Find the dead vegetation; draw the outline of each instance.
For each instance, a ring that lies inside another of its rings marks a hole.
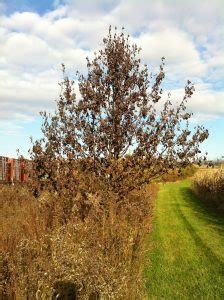
[[[88,200],[91,205],[87,218],[83,221],[75,214],[77,198],[73,202],[72,209],[74,213],[68,218],[65,225],[60,203],[47,193],[36,199],[25,189],[14,187],[1,187],[0,196],[2,207],[3,236],[1,241],[4,266],[4,277],[3,282],[4,290],[9,295],[16,294],[18,299],[36,299],[51,299],[57,292],[58,282],[74,284],[79,299],[89,299],[90,295],[97,297],[98,294],[105,299],[140,299],[144,293],[144,282],[142,275],[143,262],[145,257],[145,240],[151,228],[151,198],[155,192],[155,186],[147,187],[145,191],[132,193],[121,205],[112,198],[107,200],[108,205],[104,207],[99,205],[100,199],[88,194]],[[65,287],[61,293],[66,293]],[[57,205],[52,204],[57,201]]]
[[[211,205],[215,206],[218,210],[220,210],[224,211],[224,169],[220,168],[221,169],[207,169],[206,171],[202,172],[198,172],[194,178],[193,183],[193,188],[195,192],[201,200],[206,202]]]
[[[168,172],[157,179],[154,181],[159,182],[173,182],[184,179],[191,177],[197,172],[198,168],[198,166],[196,165],[190,165],[185,168],[181,169],[176,169],[168,171]]]
[[[201,126],[196,127],[192,133],[189,129],[189,120],[192,114],[187,112],[186,105],[195,90],[193,85],[189,80],[185,87],[185,93],[179,104],[172,106],[170,93],[165,102],[159,103],[163,93],[162,83],[165,76],[163,57],[158,74],[150,74],[146,65],[141,66],[139,56],[140,48],[131,44],[123,32],[113,34],[110,27],[107,37],[103,39],[104,48],[97,53],[91,62],[87,57],[87,76],[77,73],[76,79],[79,85],[80,99],[76,98],[74,91],[74,81],[69,79],[63,64],[63,80],[61,84],[61,92],[54,115],[43,112],[42,139],[33,142],[33,147],[30,151],[33,167],[27,188],[3,187],[1,193],[4,233],[2,238],[4,263],[4,287],[9,295],[15,293],[18,299],[52,299],[71,293],[80,299],[142,299],[144,294],[144,280],[141,274],[145,264],[146,239],[150,229],[151,205],[155,189],[154,185],[146,185],[171,170],[182,169],[193,163],[201,153],[199,146],[208,136],[208,131]]]

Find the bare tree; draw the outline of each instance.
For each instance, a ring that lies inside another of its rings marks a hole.
[[[162,84],[165,76],[164,69],[164,58],[162,58],[159,73],[155,76],[150,75],[146,65],[142,66],[139,56],[140,48],[136,45],[130,43],[129,36],[125,36],[123,31],[118,34],[116,30],[113,34],[110,27],[107,37],[103,39],[104,47],[97,53],[91,62],[87,57],[87,76],[76,73],[81,98],[77,100],[74,90],[74,82],[67,77],[64,64],[63,69],[64,80],[61,84],[61,93],[57,105],[57,111],[53,114],[42,113],[44,121],[42,128],[44,137],[34,143],[31,155],[36,167],[35,176],[42,185],[46,184],[59,193],[66,191],[71,194],[81,190],[83,194],[90,189],[92,193],[97,185],[118,195],[118,199],[122,199],[126,194],[172,169],[185,167],[197,160],[200,153],[199,145],[208,137],[208,131],[201,126],[196,127],[193,132],[189,128],[189,119],[193,115],[186,110],[186,104],[189,98],[193,95],[194,87],[190,80],[186,83],[184,96],[178,106],[172,105],[170,93],[165,102],[161,98],[163,93]]]

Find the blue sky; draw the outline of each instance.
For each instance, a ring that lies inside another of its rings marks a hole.
[[[14,13],[15,12],[25,12],[23,11],[35,12],[41,15],[49,11],[54,9],[54,1],[50,0],[40,0],[36,1],[32,0],[11,0],[9,1],[5,0],[7,1],[2,1],[3,5],[4,5],[3,10],[6,15],[9,15]]]
[[[53,111],[59,91],[58,84],[61,78],[60,65],[63,61],[69,69],[71,74],[76,70],[85,71],[85,56],[91,57],[94,51],[99,48],[110,24],[119,28],[125,27],[126,32],[130,34],[132,40],[142,47],[141,57],[143,62],[148,64],[150,70],[155,72],[162,56],[166,56],[166,77],[165,88],[172,93],[174,101],[181,98],[186,80],[190,79],[195,83],[196,91],[194,96],[189,102],[189,109],[194,112],[193,125],[202,124],[210,130],[210,137],[202,147],[203,151],[208,151],[210,158],[217,158],[224,154],[224,21],[222,13],[224,9],[224,2],[220,0],[200,0],[196,1],[160,0],[156,1],[148,0],[62,0],[11,0],[4,1],[0,0],[0,100],[0,155],[16,156],[16,148],[20,149],[22,154],[27,155],[27,151],[30,146],[29,137],[40,138],[40,128],[41,120],[37,113],[42,110]]]

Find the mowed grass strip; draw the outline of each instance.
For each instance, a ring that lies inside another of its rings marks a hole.
[[[149,244],[149,257],[151,261],[151,266],[146,270],[148,298],[153,299],[224,299],[224,216],[219,214],[195,197],[190,188],[191,183],[190,179],[179,182],[160,184],[160,189],[156,203],[154,215],[153,232]]]

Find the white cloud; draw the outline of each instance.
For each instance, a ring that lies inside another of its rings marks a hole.
[[[206,120],[209,118],[209,119],[213,119],[224,116],[224,91],[215,91],[211,90],[209,85],[203,84],[198,84],[200,85],[195,85],[195,91],[193,95],[188,101],[188,109],[195,114],[196,117],[200,117],[201,121],[202,119]],[[171,92],[172,98],[174,102],[179,101],[183,98],[184,93],[184,89],[172,89]]]
[[[11,30],[15,30],[24,32],[28,32],[32,31],[32,30],[37,23],[41,21],[41,18],[38,14],[30,12],[23,12],[21,13],[17,12],[8,17],[4,16],[2,20],[3,26],[8,29]]]
[[[212,115],[218,117],[224,116],[224,90],[223,92],[210,90],[208,89],[199,89],[197,92],[197,89],[194,96],[192,99],[189,104],[191,109],[195,112],[199,114],[207,114]]]
[[[60,65],[63,61],[71,69],[85,72],[85,57],[92,55],[93,51],[101,45],[101,41],[110,24],[120,27],[124,26],[127,32],[131,33],[131,39],[143,48],[141,56],[143,61],[153,67],[157,66],[162,56],[166,57],[168,85],[177,90],[189,79],[193,80],[199,88],[190,104],[191,108],[201,115],[219,117],[224,115],[223,102],[224,104],[223,92],[214,90],[212,84],[213,80],[219,80],[223,77],[224,47],[222,41],[222,32],[221,28],[223,1],[173,1],[172,5],[167,1],[124,0],[120,1],[91,1],[87,2],[59,0],[55,2],[55,10],[41,16],[33,12],[17,12],[9,16],[2,16],[0,31],[0,91],[0,119],[28,120],[36,116],[38,111],[52,108],[59,92],[57,83],[61,78]],[[212,80],[209,86],[205,86],[205,80]]]
[[[151,63],[154,67],[160,63],[161,57],[165,56],[167,65],[166,69],[170,80],[174,81],[178,79],[183,78],[185,81],[189,78],[193,79],[200,77],[205,73],[207,68],[206,63],[200,57],[200,55],[195,46],[192,40],[188,34],[175,27],[166,28],[152,32],[145,33],[141,35],[136,39],[136,43],[142,47],[143,60],[147,62],[150,66]]]
[[[15,122],[8,120],[3,122],[0,121],[0,134],[2,135],[13,136],[17,136],[21,134],[22,133],[20,133],[23,127],[24,126],[19,125]]]
[[[15,68],[19,67],[22,68],[27,68],[39,70],[40,69],[47,68],[53,64],[57,59],[57,52],[53,51],[45,41],[33,35],[22,33],[11,33],[8,37],[1,49],[1,54],[5,57],[5,61],[6,65],[12,66]]]
[[[36,74],[29,73],[25,73],[19,78],[10,74],[7,74],[7,72],[1,72],[0,75],[3,80],[0,81],[1,98],[0,99],[0,119],[18,119],[18,113],[24,116],[24,120],[33,116],[37,115],[40,110],[44,109],[48,109],[52,107],[55,100],[60,90],[57,84],[59,80],[59,76],[57,76],[57,72],[53,70],[49,70],[44,72]]]

